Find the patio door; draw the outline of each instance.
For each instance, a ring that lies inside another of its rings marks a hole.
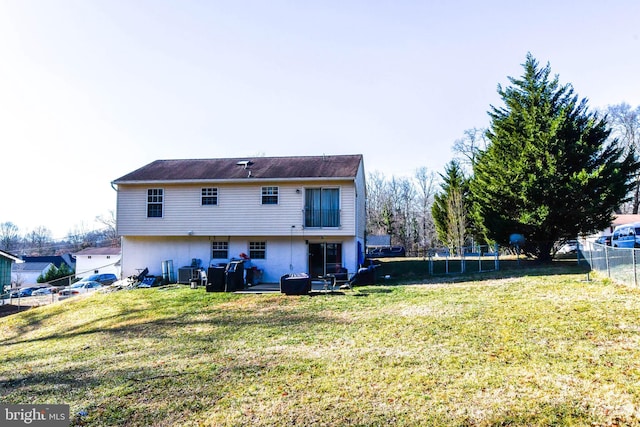
[[[342,265],[342,243],[309,243],[308,260],[310,278],[316,278],[327,274],[336,272],[336,268]]]

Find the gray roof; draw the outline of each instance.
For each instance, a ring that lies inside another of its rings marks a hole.
[[[95,247],[93,248],[86,248],[74,254],[76,256],[102,255],[121,255],[121,248],[117,247]]]
[[[36,272],[41,273],[47,270],[53,266],[53,263],[49,262],[41,262],[31,262],[17,263],[12,266],[12,271],[17,272]]]
[[[355,178],[362,160],[362,155],[327,155],[323,156],[276,157],[251,157],[212,159],[195,159],[157,160],[115,180],[113,184],[163,181],[188,181],[266,179],[325,178]]]
[[[22,259],[25,262],[45,262],[54,264],[58,269],[64,262],[69,268],[73,269],[75,265],[75,259],[71,258],[71,254],[66,254],[58,256],[23,256]]]

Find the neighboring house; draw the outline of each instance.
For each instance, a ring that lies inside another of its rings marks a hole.
[[[75,271],[75,259],[72,254],[62,254],[64,255],[52,256],[22,256],[21,259],[26,262],[49,262],[53,264],[56,268],[60,268],[62,264],[66,264],[71,271]]]
[[[636,223],[640,222],[640,215],[636,214],[615,214],[612,222],[610,226],[599,232],[594,234],[587,239],[590,240],[594,240],[601,236],[611,236],[615,227],[619,225],[627,224]]]
[[[11,272],[11,282],[18,286],[33,285],[38,283],[37,281],[38,277],[43,276],[52,268],[54,267],[54,263],[43,261],[23,261],[25,262],[13,264]]]
[[[112,247],[102,247],[98,248],[87,248],[74,254],[76,261],[76,277],[80,278],[84,278],[94,274],[105,273],[112,273],[119,277],[121,272],[120,264],[121,254],[121,249]]]
[[[5,290],[9,288],[11,284],[12,280],[12,267],[14,263],[22,263],[22,260],[15,256],[6,252],[0,250],[0,294],[3,294]]]
[[[122,273],[125,277],[137,274],[146,267],[150,274],[160,275],[164,265],[170,261],[175,270],[193,264],[193,260],[200,260],[203,267],[225,263],[246,254],[251,258],[252,266],[262,270],[262,282],[277,283],[283,274],[307,272],[314,278],[334,271],[339,267],[346,267],[350,273],[357,271],[364,247],[366,186],[362,155],[338,155],[334,156],[273,157],[179,160],[157,160],[113,181],[112,185],[117,187],[117,231],[122,241]]]

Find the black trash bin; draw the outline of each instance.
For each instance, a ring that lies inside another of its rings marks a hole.
[[[237,261],[232,261],[227,265],[226,270],[226,281],[225,292],[232,292],[244,289],[244,269],[243,260]]]
[[[209,292],[223,292],[225,289],[225,265],[220,266],[208,267],[206,291]]]

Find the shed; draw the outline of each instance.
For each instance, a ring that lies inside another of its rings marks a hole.
[[[15,261],[15,263],[22,263],[22,261],[16,256],[0,250],[0,294],[3,294],[5,287],[9,287],[11,283],[11,277],[12,265]]]

